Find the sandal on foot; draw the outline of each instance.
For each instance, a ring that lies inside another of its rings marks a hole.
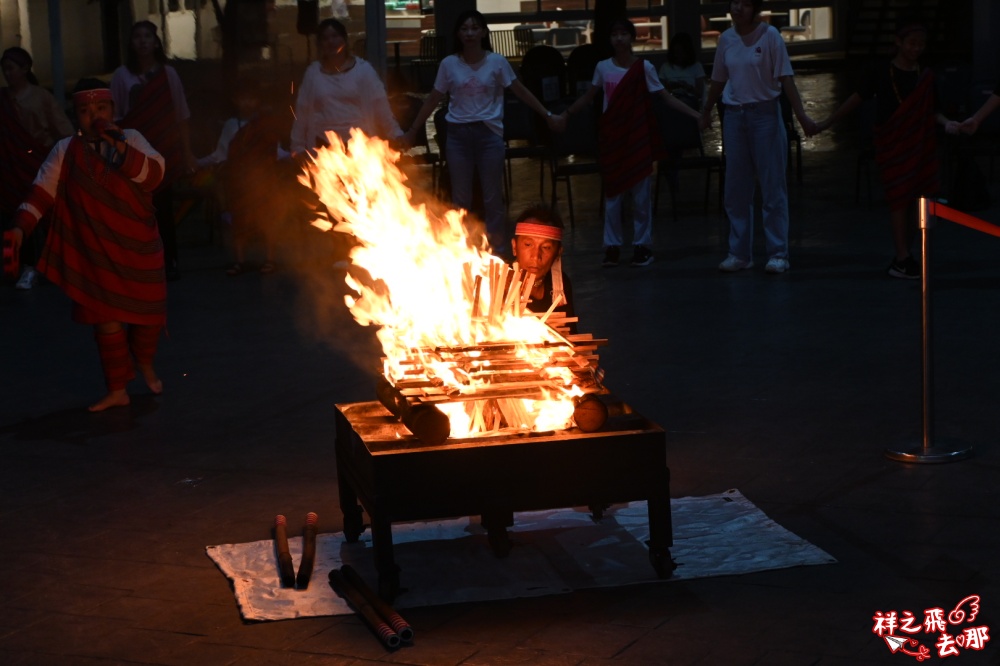
[[[237,276],[242,274],[245,270],[241,263],[236,263],[226,270],[226,274],[230,276]]]
[[[260,269],[260,273],[265,274],[270,274],[275,272],[276,268],[274,263],[270,262],[265,262]]]

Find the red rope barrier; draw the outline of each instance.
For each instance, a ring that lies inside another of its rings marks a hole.
[[[980,219],[935,201],[928,201],[928,213],[993,236],[1000,237],[1000,226],[986,222]]]

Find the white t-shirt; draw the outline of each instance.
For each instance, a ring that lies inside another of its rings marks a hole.
[[[602,61],[597,64],[592,82],[594,86],[603,89],[603,110],[607,110],[611,98],[616,88],[628,71],[628,68],[622,68],[615,64],[613,57]],[[657,75],[654,67],[650,62],[643,60],[647,89],[652,93],[662,91],[664,87]]]
[[[293,153],[315,148],[317,140],[325,141],[325,132],[334,131],[346,142],[352,128],[359,128],[369,136],[379,136],[383,138],[397,138],[403,134],[390,109],[384,86],[376,71],[367,61],[355,56],[356,64],[343,73],[330,74],[323,72],[319,60],[311,63],[305,73],[295,104],[295,118],[291,132],[290,143]]]
[[[441,93],[451,94],[446,121],[459,124],[482,122],[497,135],[503,135],[504,90],[516,80],[516,74],[505,56],[487,50],[485,58],[470,67],[458,54],[449,55],[441,61],[433,88]]]
[[[730,105],[748,104],[775,100],[781,93],[780,77],[794,75],[785,44],[776,28],[762,22],[755,31],[752,46],[747,46],[734,28],[726,29],[719,38],[711,80],[726,84],[722,96],[722,103]]]
[[[682,83],[687,85],[694,89],[699,78],[701,79],[705,78],[705,72],[701,62],[696,62],[686,67],[680,67],[673,65],[666,61],[661,67],[659,71],[659,78],[665,83]]]

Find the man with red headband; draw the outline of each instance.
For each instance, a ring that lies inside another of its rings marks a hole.
[[[516,266],[527,271],[534,280],[530,300],[527,306],[532,312],[546,313],[555,300],[559,299],[561,303],[554,309],[570,318],[575,317],[571,285],[561,266],[563,223],[557,212],[546,206],[540,205],[528,208],[517,219],[514,237],[511,242]],[[576,323],[569,323],[571,334],[576,332]]]
[[[130,404],[126,386],[134,376],[133,361],[152,392],[159,395],[163,386],[153,367],[158,338],[166,317],[166,289],[162,243],[159,237],[151,194],[164,176],[164,160],[136,130],[122,130],[113,123],[114,106],[109,88],[96,79],[74,94],[73,99],[80,129],[76,135],[58,141],[41,167],[25,202],[16,211],[14,238],[15,252],[43,215],[52,210],[52,225],[37,268],[72,299],[74,321],[93,325],[107,387],[107,395],[89,407],[92,412]]]

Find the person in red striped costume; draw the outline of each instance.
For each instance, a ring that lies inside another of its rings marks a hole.
[[[60,287],[72,301],[72,319],[93,326],[108,393],[89,407],[92,412],[130,404],[127,386],[137,369],[154,395],[162,392],[162,383],[153,366],[159,336],[166,320],[166,287],[162,246],[151,195],[164,176],[164,159],[137,130],[123,130],[113,123],[114,104],[110,90],[96,79],[74,94],[73,99],[80,130],[76,135],[58,141],[42,165],[28,195],[16,212],[13,239],[15,252],[45,214],[52,212],[52,223],[37,269],[49,280]]]

